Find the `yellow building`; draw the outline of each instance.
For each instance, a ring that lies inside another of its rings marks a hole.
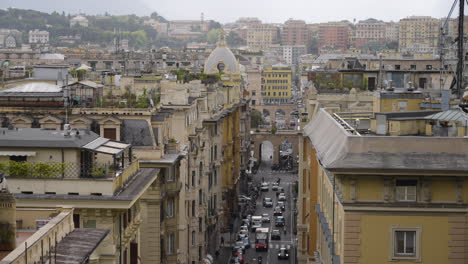
[[[291,67],[281,64],[277,64],[267,68],[262,72],[262,98],[264,104],[270,104],[289,103],[291,99],[292,95],[292,72]]]
[[[467,156],[468,142],[462,137],[392,136],[361,135],[337,115],[330,115],[324,110],[320,110],[315,117],[304,129],[304,136],[302,142],[300,186],[304,191],[299,193],[298,240],[299,263],[313,263],[318,260],[322,263],[442,263],[467,263],[466,230],[468,208],[464,205],[468,202]]]

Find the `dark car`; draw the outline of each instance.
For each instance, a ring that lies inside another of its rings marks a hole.
[[[279,164],[275,164],[271,166],[271,170],[276,171],[280,169],[280,165]]]
[[[279,186],[276,192],[277,196],[281,193],[284,193],[284,187]]]
[[[284,213],[285,209],[285,203],[281,201],[277,202],[277,207],[280,207],[281,211],[283,211]]]
[[[287,259],[285,260],[289,259],[289,250],[285,248],[280,248],[280,249],[278,253],[278,259]]]
[[[283,216],[277,216],[275,220],[275,226],[277,227],[281,227],[279,226],[284,227],[285,225],[285,220]]]
[[[281,235],[279,230],[272,230],[271,237],[272,240],[279,240],[281,239]]]
[[[282,216],[282,211],[280,207],[278,206],[277,205],[274,209],[273,215],[276,216]]]

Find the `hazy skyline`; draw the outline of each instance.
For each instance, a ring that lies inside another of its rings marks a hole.
[[[0,8],[5,9],[9,7],[37,10],[47,12],[57,11],[75,14],[81,12],[88,14],[102,14],[106,12],[117,15],[129,14],[148,15],[152,12],[156,12],[169,20],[190,19],[199,19],[203,11],[205,19],[212,19],[224,23],[233,22],[240,17],[257,17],[267,23],[282,23],[290,18],[301,19],[309,23],[345,20],[363,20],[371,17],[387,21],[396,21],[402,18],[414,15],[423,16],[431,16],[439,18],[447,16],[454,1],[440,0],[395,0],[391,1],[363,0],[343,0],[329,1],[307,0],[289,0],[285,1],[273,0],[242,0],[232,1],[210,0],[134,0],[130,1],[116,0],[83,0],[79,1],[63,0],[1,0]],[[457,10],[452,16],[456,16]]]

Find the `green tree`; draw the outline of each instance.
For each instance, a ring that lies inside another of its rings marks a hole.
[[[251,111],[251,127],[253,128],[257,128],[261,125],[264,125],[265,123],[261,112],[255,109]]]
[[[206,38],[208,43],[212,44],[217,42],[221,33],[221,29],[211,29],[207,34]]]

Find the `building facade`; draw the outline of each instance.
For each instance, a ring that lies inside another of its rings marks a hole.
[[[402,52],[427,53],[432,53],[437,50],[438,45],[439,41],[440,27],[440,20],[436,18],[419,16],[414,16],[406,18],[399,20],[399,51]]]
[[[247,34],[247,46],[252,49],[257,50],[261,50],[269,47],[280,42],[279,28],[277,26],[270,24],[253,24],[248,27]]]
[[[291,99],[292,93],[292,72],[291,67],[281,64],[277,64],[263,70],[262,77],[262,92],[263,104],[274,104],[289,103]]]
[[[29,33],[29,43],[40,43],[44,44],[49,42],[49,32],[45,31],[37,30],[30,30]]]
[[[318,45],[319,49],[327,48],[334,49],[346,50],[349,45],[349,37],[351,32],[350,29],[349,22],[329,22],[327,23],[321,23],[319,26],[318,37],[319,43]]]
[[[281,44],[289,46],[301,45],[306,46],[308,43],[309,38],[309,34],[307,26],[304,20],[296,20],[290,19],[284,23],[282,30],[281,37]]]
[[[363,45],[367,45],[369,42],[378,43],[382,44],[386,38],[386,27],[385,22],[370,18],[366,20],[360,21],[355,25],[355,29],[354,44],[355,48],[361,49]]]

